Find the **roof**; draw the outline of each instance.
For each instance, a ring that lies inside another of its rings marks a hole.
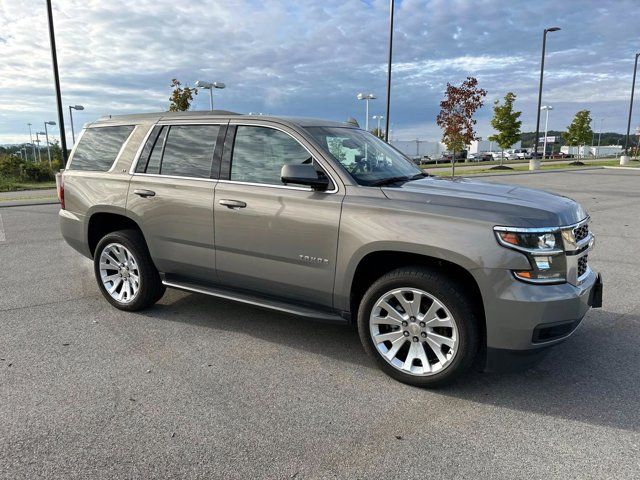
[[[274,121],[284,122],[293,124],[304,127],[315,126],[328,126],[353,127],[345,122],[341,122],[305,117],[261,115],[245,115],[234,112],[222,110],[208,110],[204,111],[162,112],[121,115],[109,115],[101,117],[94,122],[90,122],[86,125],[121,123],[144,123],[148,122],[153,123],[164,120],[181,119],[186,119],[195,120],[199,119],[206,120],[216,117],[239,119],[244,119]]]

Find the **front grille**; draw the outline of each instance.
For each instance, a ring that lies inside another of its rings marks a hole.
[[[577,274],[579,278],[584,275],[587,270],[588,259],[588,255],[584,255],[578,259],[578,270]]]
[[[589,227],[586,223],[578,227],[573,230],[573,234],[576,242],[578,242],[586,238],[589,234]]]

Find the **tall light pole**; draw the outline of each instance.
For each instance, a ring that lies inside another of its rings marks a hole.
[[[31,128],[31,123],[26,124],[29,126],[30,142],[32,149],[33,157],[33,161],[36,162],[36,152],[35,145],[33,141],[33,138]]]
[[[628,118],[628,123],[626,135],[625,140],[625,145],[624,149],[625,153],[625,156],[628,155],[628,144],[630,132],[630,127],[631,121],[635,86],[638,61],[638,57],[640,56],[640,52],[635,54],[635,59],[633,76],[630,102]]]
[[[393,50],[393,34],[394,12],[394,0],[390,0],[390,9],[389,32],[388,61],[387,81],[386,98],[386,116],[385,137],[385,141],[389,142],[389,136],[390,108],[391,84],[392,56]]]
[[[60,135],[62,158],[62,168],[65,169],[67,158],[67,149],[64,125],[63,109],[62,102],[60,85],[56,50],[55,37],[51,0],[46,0],[49,32],[52,57],[52,63],[58,115],[58,122]]]
[[[72,106],[70,104],[69,109],[71,126],[72,134],[72,141],[74,146],[75,144],[75,140],[74,125],[72,111],[73,110],[81,111],[84,110],[84,106],[80,105],[76,105]]]
[[[385,117],[381,115],[374,115],[372,118],[375,120],[377,120],[377,128],[378,136],[382,135],[381,134],[380,126],[381,120],[381,119]]]
[[[367,94],[362,93],[358,93],[357,95],[357,99],[360,100],[364,100],[366,104],[366,109],[365,130],[369,132],[369,101],[377,98],[376,96],[371,93]]]
[[[543,36],[541,63],[539,86],[538,104],[537,113],[536,128],[536,132],[534,140],[534,158],[530,162],[530,169],[534,169],[537,165],[534,163],[537,159],[538,148],[539,138],[539,127],[540,119],[541,103],[543,83],[544,63],[545,59],[546,41],[547,33],[561,30],[560,27],[552,27],[544,29]]]
[[[597,153],[597,157],[599,157],[599,151],[601,143],[601,135],[603,127],[604,118],[601,118],[600,121],[600,126],[598,138]]]
[[[213,89],[223,89],[227,86],[221,82],[210,82],[197,80],[194,85],[198,88],[205,89],[209,90],[210,94],[210,110],[213,110]]]
[[[38,146],[38,161],[40,162],[42,161],[41,154],[40,142],[39,135],[46,135],[45,132],[43,132],[39,131],[41,132],[36,132],[36,142]]]
[[[541,107],[541,110],[545,110],[546,111],[545,124],[545,131],[544,135],[545,135],[544,141],[543,152],[543,157],[544,159],[546,155],[547,141],[548,125],[549,111],[553,109],[553,107],[551,106],[546,105]]]
[[[57,122],[51,121],[46,121],[48,122],[44,122],[45,132],[46,141],[47,151],[49,166],[51,167],[52,164],[50,150],[50,145],[48,137],[48,132],[47,125],[50,125],[55,126]]]

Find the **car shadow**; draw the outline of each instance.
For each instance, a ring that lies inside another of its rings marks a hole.
[[[638,409],[640,394],[640,335],[637,328],[640,323],[640,316],[631,314],[624,315],[602,310],[592,310],[577,331],[565,342],[551,349],[541,362],[531,369],[517,373],[470,373],[452,385],[436,389],[433,393],[509,409],[634,431],[640,431],[640,416]],[[223,331],[239,332],[265,341],[332,358],[339,362],[349,362],[368,369],[377,369],[362,348],[355,328],[345,325],[325,323],[250,306],[222,299],[180,292],[172,292],[145,314],[164,320],[187,323]]]

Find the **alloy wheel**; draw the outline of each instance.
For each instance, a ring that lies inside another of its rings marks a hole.
[[[131,252],[121,244],[117,243],[110,243],[104,247],[100,255],[99,271],[102,283],[108,294],[116,301],[123,304],[130,303],[138,294],[140,286],[140,274],[137,260]]]
[[[458,351],[459,336],[455,318],[443,303],[431,294],[419,289],[406,287],[394,289],[382,295],[375,303],[370,316],[370,335],[378,352],[391,366],[404,373],[419,376],[429,376],[441,371],[452,363]]]

